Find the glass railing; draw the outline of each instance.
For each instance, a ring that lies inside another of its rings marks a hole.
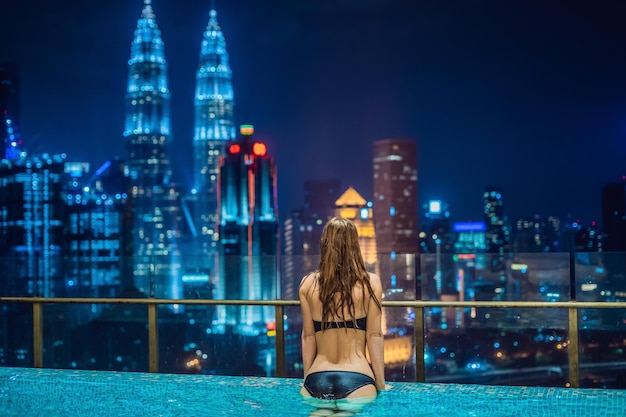
[[[381,257],[371,268],[383,280],[386,375],[389,381],[413,381],[556,386],[624,388],[626,365],[626,286],[622,268],[626,254],[610,253],[595,255],[543,254],[512,255],[506,259],[489,260],[489,255],[434,255]],[[301,377],[300,335],[302,323],[296,297],[299,281],[306,271],[316,268],[317,258],[285,257],[264,260],[276,265],[277,298],[265,300],[219,300],[214,296],[219,283],[202,265],[182,272],[165,287],[156,274],[148,279],[145,288],[121,285],[134,279],[97,270],[97,266],[74,268],[84,275],[47,274],[47,283],[37,274],[23,275],[16,260],[1,259],[7,268],[0,279],[0,366],[11,366],[154,372]],[[255,272],[243,269],[243,278],[254,278]],[[162,297],[168,293],[180,294],[180,298]],[[45,297],[40,294],[43,285],[48,285]],[[120,264],[133,265],[134,260],[127,260]],[[69,266],[68,259],[57,264]]]

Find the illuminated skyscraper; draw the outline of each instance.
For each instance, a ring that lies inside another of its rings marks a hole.
[[[216,285],[218,298],[253,300],[265,300],[276,299],[278,295],[277,255],[279,246],[276,178],[276,169],[273,158],[269,155],[265,144],[252,138],[252,126],[242,126],[241,131],[242,135],[238,140],[231,142],[221,162],[219,185],[219,206],[220,210],[219,229],[221,244],[221,266],[219,279]],[[273,309],[262,307],[240,307],[221,311],[219,319],[227,324],[235,326],[241,331],[245,331],[246,326],[273,321]]]
[[[399,253],[407,253],[414,254],[418,252],[418,211],[417,152],[415,140],[399,139],[385,139],[374,142],[374,204],[373,208],[378,250],[380,254]]]
[[[167,77],[167,64],[164,53],[164,46],[151,4],[151,0],[144,0],[144,8],[137,24],[132,43],[126,99],[126,120],[124,133],[128,155],[127,172],[130,178],[133,213],[134,252],[135,256],[134,266],[135,284],[140,291],[148,292],[157,291],[159,296],[177,298],[181,297],[179,253],[177,246],[179,213],[178,194],[170,185],[171,168],[167,153],[167,146],[170,136],[170,96]]]
[[[194,147],[194,177],[197,194],[197,203],[195,209],[196,226],[200,248],[199,253],[210,256],[216,253],[216,249],[219,238],[217,234],[218,202],[217,194],[218,184],[219,159],[224,153],[226,141],[235,139],[236,132],[233,114],[234,108],[234,97],[232,85],[232,77],[224,35],[217,21],[215,10],[211,10],[209,22],[204,32],[196,75],[195,106],[195,123],[193,143]]]
[[[383,139],[373,143],[373,177],[374,191],[373,212],[379,261],[380,276],[383,281],[389,280],[391,287],[393,283],[403,290],[403,298],[415,297],[418,293],[417,271],[419,271],[419,257],[417,173],[417,146],[415,140],[403,139]]]
[[[65,254],[66,275],[65,296],[90,297],[112,297],[128,291],[133,286],[131,265],[128,261],[132,255],[132,214],[127,192],[128,177],[124,175],[124,164],[119,160],[108,160],[93,173],[89,172],[89,162],[66,162],[64,194],[65,206]],[[92,312],[102,306],[89,306]]]
[[[63,213],[62,182],[65,155],[42,155],[35,156],[24,156],[14,160],[4,159],[0,161],[0,259],[3,263],[0,275],[0,288],[4,288],[6,295],[55,297],[62,288],[62,281]]]

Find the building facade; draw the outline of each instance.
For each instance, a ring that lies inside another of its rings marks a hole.
[[[13,160],[4,159],[0,161],[0,257],[3,263],[0,285],[8,295],[51,297],[61,295],[64,290],[62,259],[62,251],[64,239],[64,202],[62,196],[62,182],[65,156],[43,154],[36,156],[26,156]]]
[[[204,267],[211,269],[219,240],[217,220],[218,216],[218,190],[219,160],[224,154],[226,143],[236,138],[236,129],[234,119],[234,97],[231,72],[224,34],[218,24],[216,11],[211,9],[209,21],[203,35],[196,78],[195,99],[194,97],[195,115],[193,144],[194,154],[194,178],[196,195],[194,209],[195,225],[198,243],[196,253],[209,263]]]
[[[502,191],[497,187],[488,187],[483,194],[484,210],[486,229],[485,234],[487,246],[487,251],[489,255],[490,270],[494,271],[500,271],[504,269],[505,265],[505,253],[510,252],[510,232],[504,216],[504,205]]]
[[[150,0],[144,0],[145,4],[135,30],[131,50],[126,98],[126,118],[124,134],[127,151],[127,174],[130,179],[133,219],[133,244],[134,254],[133,265],[135,286],[143,293],[168,298],[180,298],[182,294],[180,279],[181,271],[180,254],[178,246],[180,217],[179,192],[170,184],[171,168],[167,150],[171,135],[170,124],[170,102],[164,46]]]
[[[276,180],[276,166],[264,143],[253,139],[253,127],[242,125],[240,138],[230,143],[226,152],[221,161],[219,175],[219,195],[220,271],[216,284],[217,298],[228,299],[261,300],[275,299],[279,297],[278,274],[279,237]],[[254,332],[261,326],[273,319],[273,308],[263,307],[239,307],[219,310],[219,321],[243,333]]]
[[[417,150],[416,141],[408,139],[384,139],[373,142],[373,182],[374,188],[373,215],[379,259],[379,271],[383,282],[396,283],[397,297],[404,299],[414,298],[420,295],[420,287],[418,274],[420,270],[419,245]]]

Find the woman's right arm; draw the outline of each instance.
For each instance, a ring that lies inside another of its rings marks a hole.
[[[299,291],[299,297],[301,309],[302,325],[302,333],[301,337],[302,347],[302,355],[304,374],[306,376],[317,354],[317,349],[315,335],[315,331],[311,312],[307,296],[311,283],[307,279],[310,275],[304,277],[301,283]]]
[[[382,312],[372,297],[369,303],[367,315],[367,330],[366,332],[367,346],[372,368],[375,378],[376,388],[379,390],[385,390],[384,361],[384,340],[382,332]],[[370,283],[374,295],[378,300],[380,304],[382,301],[382,286],[379,277],[370,273]]]

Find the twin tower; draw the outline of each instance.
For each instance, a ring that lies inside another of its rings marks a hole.
[[[164,44],[150,0],[144,0],[144,6],[135,30],[131,50],[126,97],[126,114],[124,134],[127,154],[127,174],[130,179],[133,217],[134,270],[135,286],[148,293],[175,298],[182,298],[185,271],[210,271],[217,276],[217,295],[236,297],[228,288],[231,278],[224,279],[216,262],[219,244],[220,163],[236,164],[237,160],[225,147],[232,144],[237,134],[234,119],[234,97],[231,72],[225,39],[217,20],[217,13],[212,9],[200,46],[194,100],[195,114],[193,144],[194,189],[189,192],[177,189],[170,181],[172,171],[167,149],[171,138],[170,97]],[[187,245],[187,235],[192,236],[194,245]],[[265,155],[257,155],[261,167]],[[230,227],[228,235],[239,234]],[[233,253],[233,255],[252,255],[252,253]],[[242,143],[251,141],[247,136]],[[182,228],[181,221],[188,225]],[[245,229],[250,224],[241,224]],[[271,181],[275,183],[275,174]],[[249,202],[241,205],[250,206]]]

